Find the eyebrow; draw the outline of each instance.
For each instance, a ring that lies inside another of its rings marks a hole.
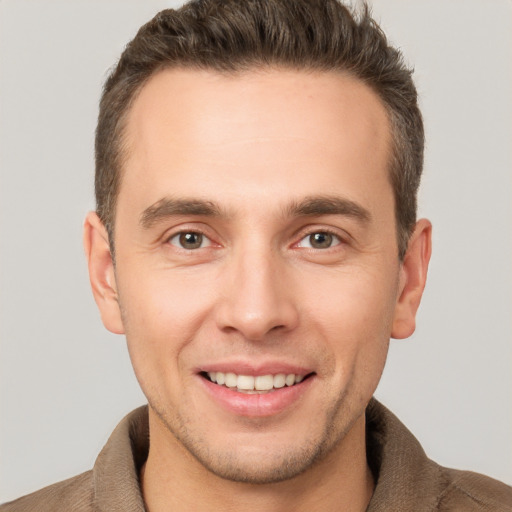
[[[283,210],[286,217],[316,216],[329,215],[340,215],[353,218],[363,223],[368,223],[371,219],[371,214],[366,208],[351,200],[336,196],[312,196],[291,203]],[[174,216],[185,215],[215,217],[227,216],[218,205],[211,201],[196,199],[182,199],[165,197],[147,208],[141,213],[140,222],[143,228],[148,229],[161,220]]]
[[[343,197],[333,196],[312,196],[297,202],[293,202],[284,212],[289,216],[310,216],[333,215],[338,215],[347,216],[366,224],[371,220],[371,212],[358,203]]]
[[[221,216],[221,212],[220,208],[210,201],[199,200],[195,199],[179,199],[166,197],[158,201],[144,210],[141,215],[140,222],[143,228],[148,229],[161,220],[174,216],[183,215],[217,217]]]

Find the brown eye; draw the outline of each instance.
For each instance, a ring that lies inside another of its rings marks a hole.
[[[329,233],[324,233],[315,233],[309,236],[309,241],[312,248],[322,249],[331,247],[333,240],[333,236]]]
[[[194,232],[183,232],[175,235],[169,239],[169,243],[175,246],[188,250],[192,250],[204,247],[209,245],[209,241],[208,238],[204,237],[202,233]]]
[[[311,233],[305,237],[299,242],[298,246],[303,248],[324,249],[328,249],[341,243],[341,240],[335,235],[328,232],[323,232],[319,232]]]

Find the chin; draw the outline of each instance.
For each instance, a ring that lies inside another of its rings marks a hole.
[[[296,448],[290,447],[283,451],[282,447],[278,453],[270,448],[258,450],[258,455],[243,453],[247,450],[234,450],[232,446],[230,451],[212,453],[212,450],[206,451],[196,446],[184,445],[190,453],[211,473],[223,479],[235,482],[258,485],[276,483],[292,479],[310,469],[330,451],[330,447],[317,443]]]
[[[167,432],[206,470],[217,477],[234,482],[257,485],[276,483],[292,479],[311,469],[320,463],[340,445],[351,425],[334,424],[327,419],[322,426],[317,425],[317,434],[311,437],[311,428],[301,436],[300,432],[294,431],[294,439],[290,439],[290,435],[269,433],[248,432],[239,436],[227,435],[216,439],[207,432],[199,432],[190,427],[190,423],[185,421],[167,422],[165,416],[157,413]]]

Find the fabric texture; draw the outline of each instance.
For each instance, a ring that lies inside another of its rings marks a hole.
[[[512,512],[512,488],[500,482],[479,474],[445,468],[428,459],[419,443],[401,422],[381,404],[373,399],[367,409],[367,441],[368,461],[376,481],[375,491],[366,512],[408,512],[487,511]],[[137,409],[124,418],[114,431],[98,457],[92,470],[0,506],[0,512],[144,512],[145,508],[139,485],[139,472],[146,459],[149,447],[149,435],[147,406]]]

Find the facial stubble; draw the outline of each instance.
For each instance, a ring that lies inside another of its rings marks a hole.
[[[351,390],[349,386],[324,413],[324,425],[319,434],[302,440],[300,445],[279,453],[272,453],[261,447],[258,465],[251,461],[247,462],[241,450],[237,450],[236,442],[231,444],[231,450],[217,451],[214,446],[208,446],[203,436],[196,431],[191,420],[181,414],[171,418],[162,404],[148,399],[151,408],[174,441],[207,470],[217,477],[234,482],[259,485],[276,483],[292,479],[304,473],[317,465],[336,449],[364,411],[364,404],[361,412],[353,411],[345,401]],[[268,421],[252,421],[251,426],[256,435],[268,427]]]

